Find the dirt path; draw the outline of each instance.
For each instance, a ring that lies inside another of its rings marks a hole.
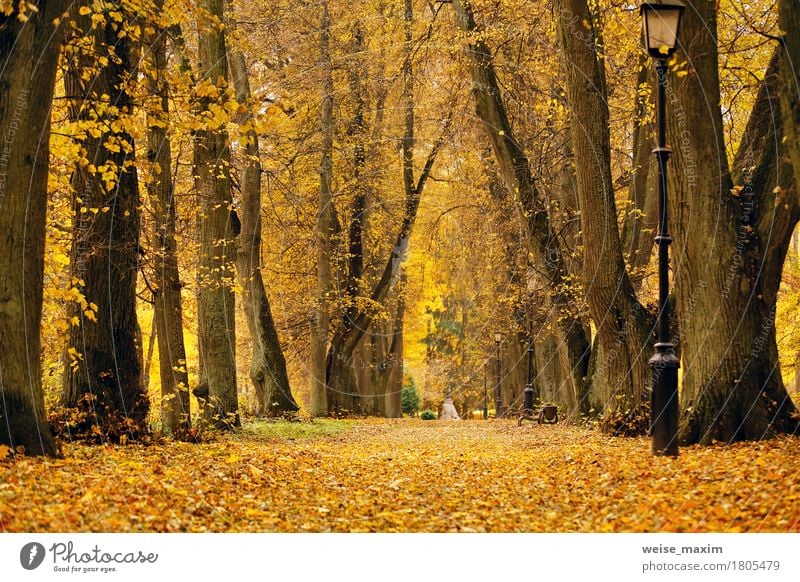
[[[684,449],[679,460],[651,458],[646,439],[609,439],[587,429],[559,425],[552,427],[528,425],[520,429],[510,422],[428,422],[404,420],[356,422],[352,428],[332,436],[293,440],[240,435],[201,445],[174,443],[161,446],[70,447],[67,461],[28,459],[0,462],[0,531],[598,531],[800,531],[800,438],[734,445]]]

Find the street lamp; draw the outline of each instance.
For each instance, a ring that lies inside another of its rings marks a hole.
[[[502,404],[501,381],[501,369],[500,346],[503,336],[502,332],[495,332],[494,337],[496,348],[497,378],[495,399],[496,413],[495,418],[500,418],[502,415]]]
[[[529,295],[529,305],[530,311],[528,315],[529,325],[527,355],[527,382],[524,390],[523,409],[521,418],[526,417],[532,417],[533,413],[534,387],[533,382],[533,367],[534,347],[533,343],[534,339],[533,328],[533,300],[536,289],[536,281],[535,272],[531,268],[528,272],[527,283],[527,288]]]
[[[533,401],[534,397],[533,376],[533,357],[534,353],[533,342],[533,336],[531,332],[528,338],[527,359],[527,382],[524,390],[523,409],[523,416],[533,415]]]
[[[640,10],[643,20],[643,40],[650,56],[662,60],[672,55],[676,47],[680,21],[681,16],[685,8],[684,4],[678,0],[655,0],[641,4]]]
[[[655,69],[657,74],[657,147],[653,150],[658,164],[659,230],[655,240],[658,246],[659,272],[659,306],[657,318],[658,333],[654,353],[649,362],[653,370],[653,383],[651,397],[651,423],[652,451],[655,456],[678,456],[678,385],[677,380],[679,361],[675,354],[674,345],[671,341],[668,298],[669,294],[669,246],[671,239],[668,229],[667,194],[667,163],[672,152],[666,145],[666,90],[667,57],[671,56],[676,47],[681,15],[686,6],[676,0],[654,0],[642,4],[640,10],[643,22],[643,41],[648,52],[656,61]]]

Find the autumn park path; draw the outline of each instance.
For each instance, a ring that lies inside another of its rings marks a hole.
[[[147,446],[67,447],[65,460],[20,459],[0,461],[0,531],[505,531],[800,531],[800,438],[784,438],[756,443],[683,449],[679,460],[651,458],[647,439],[607,439],[594,430],[563,425],[517,427],[512,421],[462,422],[373,420],[342,423],[329,433],[292,438],[254,429],[203,444],[171,443]]]

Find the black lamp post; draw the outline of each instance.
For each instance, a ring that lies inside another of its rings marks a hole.
[[[500,347],[503,335],[501,332],[495,332],[494,337],[496,348],[497,378],[495,399],[496,413],[495,418],[500,418],[502,415],[502,403],[501,380],[501,370]]]
[[[488,383],[487,370],[488,360],[484,362],[484,392],[483,415],[483,419],[486,420],[488,419]]]
[[[532,415],[533,411],[534,388],[533,385],[533,355],[534,351],[533,344],[533,339],[532,334],[528,337],[527,360],[527,382],[524,390],[523,409],[523,416]]]
[[[654,455],[678,456],[678,376],[679,360],[675,354],[670,332],[669,295],[669,246],[671,239],[668,228],[667,193],[667,163],[672,152],[666,145],[666,86],[667,60],[676,48],[680,19],[685,6],[677,0],[652,0],[641,5],[640,10],[643,21],[643,40],[649,54],[655,59],[658,85],[657,100],[657,147],[653,150],[658,164],[659,230],[655,240],[658,246],[659,272],[659,306],[657,320],[658,335],[654,354],[649,362],[653,370],[653,384],[651,398],[651,421],[652,451]]]

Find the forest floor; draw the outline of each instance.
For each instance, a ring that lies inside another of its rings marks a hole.
[[[608,438],[591,429],[564,425],[517,427],[513,421],[461,422],[402,420],[370,420],[362,421],[318,421],[312,424],[254,423],[241,432],[202,444],[174,443],[95,447],[67,445],[63,461],[26,458],[0,460],[0,532],[98,531],[373,531],[446,532],[469,531],[593,532],[604,531],[800,531],[800,438],[780,438],[761,442],[683,448],[678,459],[652,458],[648,439]]]

